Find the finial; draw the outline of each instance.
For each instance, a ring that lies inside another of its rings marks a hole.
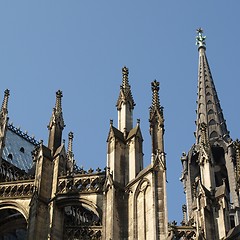
[[[4,97],[1,109],[2,114],[4,111],[6,113],[7,112],[8,102],[9,97],[10,93],[10,92],[7,88],[4,92]]]
[[[129,71],[127,67],[125,65],[122,69],[122,88],[125,89],[130,87],[129,84],[128,77]]]
[[[60,111],[61,113],[62,109],[61,99],[63,96],[62,91],[58,90],[56,93],[56,106],[55,107],[56,111]]]
[[[159,82],[155,80],[151,83],[153,95],[152,96],[152,107],[156,107],[156,108],[160,109],[159,94]]]
[[[137,119],[137,125],[140,125],[140,119]]]
[[[110,119],[110,124],[112,127],[113,123],[113,119]]]
[[[71,152],[72,152],[73,137],[73,132],[69,132],[68,137],[68,153]]]
[[[53,111],[51,119],[49,124],[48,127],[49,131],[51,129],[53,125],[59,125],[62,130],[65,126],[63,118],[62,109],[62,100],[63,94],[62,96],[62,91],[58,90],[56,93],[56,99],[55,108],[54,106]]]
[[[206,45],[205,41],[206,37],[206,36],[201,35],[203,34],[203,30],[202,28],[198,28],[196,31],[198,35],[196,37],[196,45],[198,45],[200,49],[200,47],[205,47]]]
[[[187,221],[187,207],[185,203],[183,206],[182,204],[182,207],[183,219],[181,223],[183,226],[186,225]]]
[[[73,172],[74,164],[74,155],[72,150],[73,140],[73,132],[69,132],[68,137],[68,142],[67,157],[67,170],[71,173]]]

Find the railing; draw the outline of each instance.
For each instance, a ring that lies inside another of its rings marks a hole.
[[[65,228],[64,233],[64,240],[81,239],[85,239],[98,240],[102,239],[102,227],[100,226],[88,226],[90,227],[84,226],[80,226],[82,227],[69,227]]]
[[[105,174],[87,174],[85,175],[67,176],[59,178],[58,185],[57,193],[79,192],[87,192],[85,193],[94,192],[98,192],[102,191],[105,179]]]
[[[35,189],[33,180],[26,180],[28,181],[20,182],[8,182],[0,183],[0,199],[20,197],[29,197],[33,194]]]

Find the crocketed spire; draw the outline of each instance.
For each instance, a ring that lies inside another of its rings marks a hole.
[[[65,126],[63,118],[62,109],[62,104],[61,100],[63,96],[61,91],[59,89],[56,93],[56,103],[54,109],[53,107],[53,111],[48,128],[49,130],[49,137],[48,148],[52,150],[53,154],[57,148],[61,145],[62,141],[62,132]]]
[[[1,116],[5,115],[6,113],[7,115],[8,109],[8,101],[10,94],[10,92],[7,88],[4,92],[4,97],[3,102],[1,108]]]
[[[63,94],[62,96],[62,91],[58,90],[56,93],[56,101],[55,108],[53,108],[53,111],[49,126],[47,127],[50,129],[51,129],[53,125],[59,125],[60,128],[63,129],[65,125],[64,124],[63,116],[62,111],[62,100]]]
[[[74,162],[74,156],[72,147],[73,145],[73,132],[70,132],[68,135],[68,142],[67,157],[67,170],[71,173],[73,172]]]
[[[157,112],[161,115],[163,114],[163,109],[160,105],[159,94],[159,85],[160,85],[158,81],[154,80],[151,84],[152,92],[152,104],[150,108],[150,121],[152,118],[156,111]]]
[[[127,67],[125,65],[122,69],[122,85],[120,87],[120,92],[118,100],[116,105],[118,110],[120,110],[122,105],[122,103],[124,103],[128,102],[130,105],[131,109],[134,109],[135,104],[134,100],[132,96],[131,87],[129,84],[128,75],[129,75],[129,71]]]
[[[197,104],[198,102],[197,111],[197,119],[196,123],[197,127],[196,132],[196,143],[200,143],[201,133],[201,124],[203,123],[207,125],[206,129],[207,135],[210,141],[222,138],[226,140],[229,138],[229,134],[222,111],[216,90],[206,55],[206,45],[205,41],[206,37],[202,35],[203,31],[200,27],[197,31],[198,34],[196,38],[199,52],[199,59],[198,82],[198,97]]]

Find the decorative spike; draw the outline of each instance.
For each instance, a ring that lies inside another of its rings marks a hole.
[[[182,208],[183,218],[182,225],[186,225],[187,223],[187,207],[185,203],[183,206],[182,204]]]
[[[73,137],[73,132],[70,132],[68,135],[68,148],[67,152],[70,153],[71,152],[72,153],[73,138],[74,136]]]
[[[51,117],[50,123],[48,127],[50,129],[51,129],[53,125],[59,125],[59,126],[63,131],[63,129],[65,126],[62,113],[62,100],[63,94],[62,96],[62,91],[58,90],[56,93],[56,101],[54,109],[53,107],[52,119]]]
[[[128,79],[129,70],[128,69],[125,65],[122,69],[122,88],[125,89],[129,89],[130,87]]]
[[[151,83],[153,95],[152,96],[152,106],[158,109],[160,109],[159,94],[159,82],[158,82],[155,80]]]
[[[71,173],[73,172],[74,164],[74,155],[72,150],[73,140],[73,134],[71,131],[68,135],[68,142],[67,157],[67,170]]]
[[[2,114],[6,114],[7,112],[8,105],[8,101],[10,94],[10,92],[7,88],[4,92],[4,97],[3,102],[1,108],[1,112]]]
[[[63,96],[62,93],[62,91],[58,90],[56,93],[56,103],[55,108],[57,112],[62,112],[62,101],[61,100]]]
[[[63,96],[61,91],[59,89],[56,93],[56,101],[54,109],[53,107],[53,112],[51,117],[50,122],[48,126],[49,131],[49,135],[48,146],[50,150],[54,153],[57,148],[62,144],[62,130],[63,130],[65,126],[62,111],[62,106],[61,102],[62,96]]]
[[[151,84],[152,92],[152,104],[150,108],[150,120],[152,116],[156,110],[162,115],[163,109],[160,105],[159,94],[159,85],[160,85],[158,81],[154,80]]]
[[[131,87],[129,84],[128,77],[129,72],[127,67],[125,65],[122,69],[122,84],[120,87],[120,91],[118,99],[116,105],[117,109],[119,112],[118,117],[119,115],[118,124],[118,129],[123,132],[124,128],[127,128],[127,132],[129,132],[132,128],[132,117],[133,111],[135,104],[132,96]]]

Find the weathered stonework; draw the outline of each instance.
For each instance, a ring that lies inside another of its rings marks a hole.
[[[147,167],[143,168],[143,139],[140,126],[140,120],[133,126],[133,111],[135,106],[128,77],[129,71],[125,66],[122,70],[122,83],[116,106],[118,113],[118,126],[114,127],[111,119],[107,142],[107,167],[103,170],[99,169],[86,171],[75,164],[72,147],[73,143],[73,133],[69,133],[68,145],[67,150],[62,142],[62,133],[65,127],[62,110],[62,91],[56,91],[56,102],[49,124],[49,138],[47,146],[23,133],[12,125],[8,124],[8,107],[9,90],[5,92],[0,114],[0,240],[31,239],[42,240],[46,239],[57,240],[87,239],[104,240],[159,240],[182,239],[201,240],[240,239],[240,219],[239,202],[240,180],[240,144],[238,140],[232,141],[227,130],[206,56],[205,38],[199,28],[197,39],[199,54],[199,67],[196,142],[187,154],[183,153],[181,159],[183,168],[181,180],[186,194],[186,203],[183,207],[183,220],[180,226],[176,222],[168,223],[166,180],[166,155],[164,149],[164,116],[159,97],[159,84],[156,80],[151,83],[152,91],[152,103],[150,107],[149,116],[151,143],[151,158]]]

